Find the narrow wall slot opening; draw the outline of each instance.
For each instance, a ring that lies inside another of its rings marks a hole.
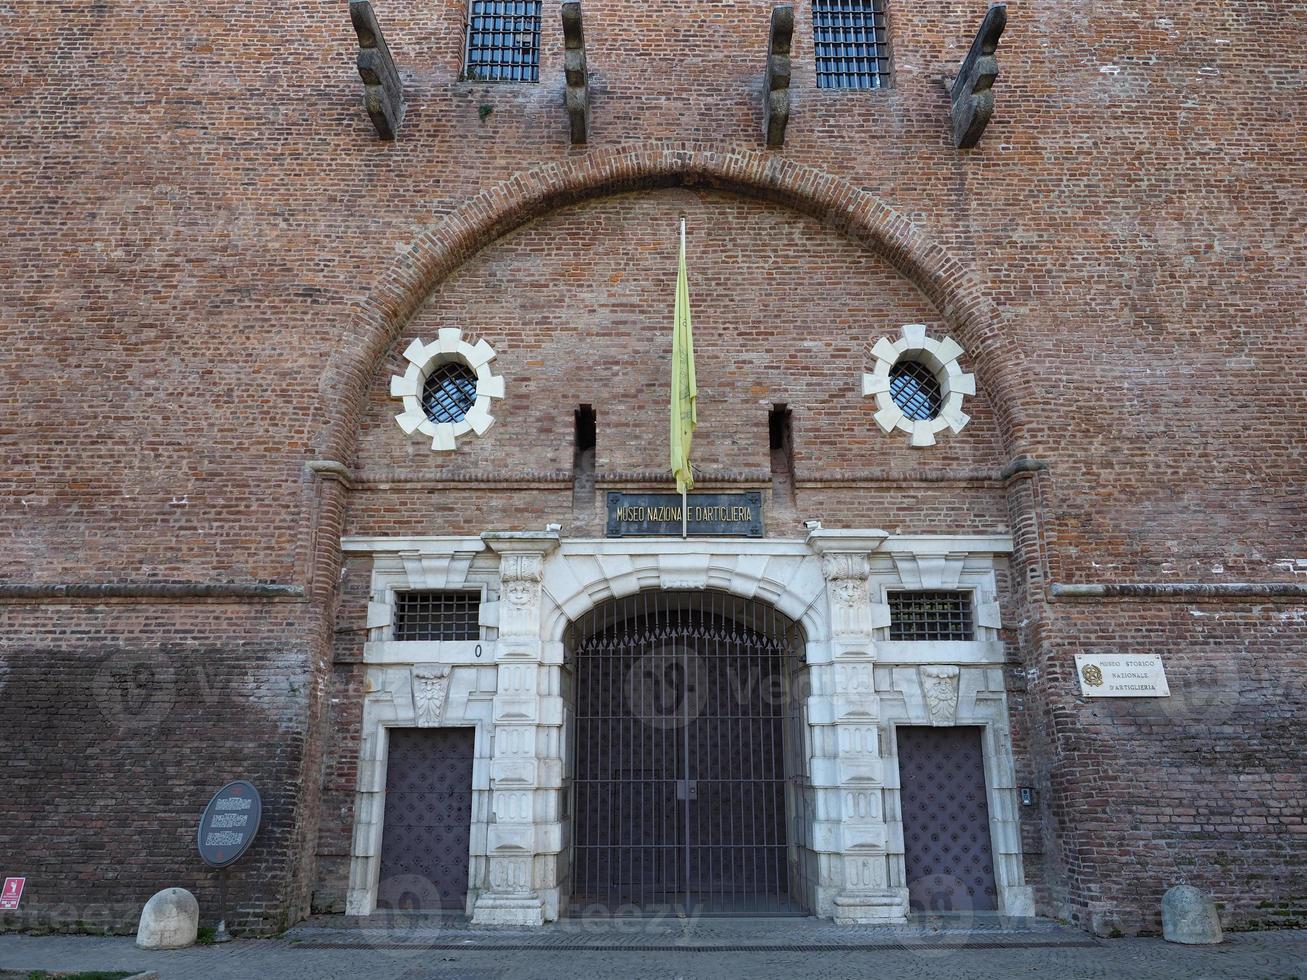
[[[573,516],[579,519],[593,515],[595,499],[595,459],[597,432],[596,413],[591,405],[583,404],[576,409],[574,416],[573,497]]]
[[[794,506],[795,494],[793,468],[793,447],[792,414],[785,403],[773,404],[768,417],[771,480],[772,484],[772,502],[776,505]]]

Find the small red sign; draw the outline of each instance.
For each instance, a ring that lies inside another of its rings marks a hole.
[[[17,910],[24,889],[26,877],[10,877],[5,879],[3,888],[0,892],[0,910]]]

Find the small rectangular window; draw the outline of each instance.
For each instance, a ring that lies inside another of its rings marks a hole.
[[[974,641],[974,628],[970,593],[963,591],[900,591],[888,593],[891,618],[890,639],[896,641]]]
[[[480,594],[472,591],[403,591],[396,594],[394,638],[401,641],[480,640],[479,614]]]
[[[541,28],[541,1],[536,0],[469,0],[467,43],[464,75],[468,81],[494,81],[537,82],[539,78],[539,55]]]
[[[866,89],[886,87],[889,83],[890,69],[886,36],[886,20],[884,0],[813,0],[814,53],[818,87],[836,89]]]

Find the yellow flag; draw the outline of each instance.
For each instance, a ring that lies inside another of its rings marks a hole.
[[[683,494],[693,486],[690,456],[693,433],[697,423],[697,388],[693,345],[685,247],[685,223],[682,219],[679,263],[675,296],[670,415],[670,450],[671,468],[676,480],[678,493]]]

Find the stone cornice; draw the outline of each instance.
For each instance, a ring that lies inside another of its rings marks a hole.
[[[805,542],[817,554],[848,553],[866,554],[877,550],[890,536],[888,532],[878,529],[832,529],[816,528],[809,533]]]
[[[560,542],[560,535],[558,531],[529,531],[511,532],[489,531],[482,534],[481,538],[491,549],[502,556],[514,554],[529,554],[544,555],[554,550]]]
[[[152,582],[98,583],[9,583],[0,583],[0,603],[77,601],[82,602],[127,601],[303,601],[306,596],[303,586],[277,583]]]
[[[1050,595],[1055,599],[1139,598],[1190,601],[1204,599],[1257,598],[1307,598],[1307,582],[1225,583],[1116,583],[1053,583],[1050,588]]]
[[[459,552],[478,553],[485,550],[487,544],[478,536],[433,536],[420,535],[416,536],[345,536],[340,540],[343,552],[372,552],[399,553],[408,551],[426,554],[447,554]]]

